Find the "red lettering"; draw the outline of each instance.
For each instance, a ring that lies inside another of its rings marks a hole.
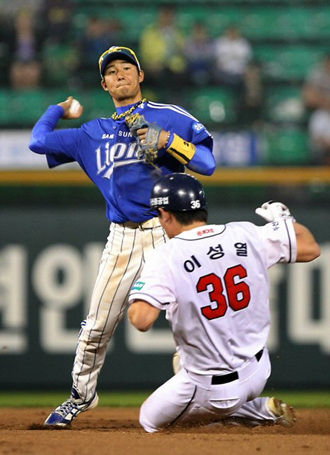
[[[202,236],[210,233],[214,233],[214,231],[211,227],[211,229],[205,229],[201,231],[198,231],[197,234],[198,236]]]

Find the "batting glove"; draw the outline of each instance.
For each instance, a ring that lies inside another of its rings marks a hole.
[[[271,222],[276,221],[283,219],[291,219],[295,221],[294,217],[291,214],[289,208],[282,203],[271,200],[266,202],[260,207],[258,207],[255,211],[256,214],[264,218],[267,222]]]

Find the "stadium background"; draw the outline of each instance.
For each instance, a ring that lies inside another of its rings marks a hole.
[[[189,87],[182,92],[183,104],[212,131],[216,140],[215,152],[218,166],[215,176],[204,181],[210,205],[210,219],[219,222],[244,219],[259,223],[253,209],[268,199],[278,199],[288,204],[298,220],[311,227],[322,247],[323,255],[312,265],[299,265],[289,268],[278,266],[272,269],[272,291],[271,298],[273,322],[270,344],[273,366],[271,387],[330,389],[329,355],[330,302],[329,297],[329,235],[330,168],[312,167],[307,132],[308,113],[302,105],[301,88],[308,71],[329,50],[330,30],[330,6],[324,1],[270,1],[246,0],[203,2],[182,0],[175,2],[178,23],[188,34],[196,18],[204,20],[211,33],[219,34],[231,22],[236,22],[250,41],[262,66],[265,94],[262,128],[248,130],[237,122],[234,97],[218,86]],[[118,18],[124,23],[120,44],[136,48],[141,30],[156,17],[161,1],[145,2],[76,0],[69,2],[71,25],[67,42],[45,49],[44,57],[52,69],[61,68],[59,79],[52,79],[51,72],[45,74],[41,88],[30,90],[14,90],[10,88],[8,76],[11,56],[4,40],[0,42],[0,343],[1,369],[0,384],[3,389],[34,389],[67,388],[71,385],[70,374],[79,324],[85,315],[99,257],[108,229],[103,201],[99,193],[75,167],[57,171],[47,171],[44,161],[33,155],[27,147],[31,127],[48,105],[60,101],[73,93],[85,106],[84,121],[109,112],[109,101],[100,88],[97,67],[85,87],[76,86],[69,76],[73,39],[84,27],[89,16],[96,15],[111,19]],[[173,346],[166,322],[162,320],[150,334],[136,334],[124,320],[118,329],[100,378],[101,388],[152,388],[170,376]],[[147,94],[162,101],[167,94],[168,86],[157,92],[154,87],[146,86]],[[5,0],[0,12],[10,9]]]

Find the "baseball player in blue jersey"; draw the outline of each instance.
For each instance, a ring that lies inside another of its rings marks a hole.
[[[32,151],[46,156],[50,168],[69,162],[77,162],[102,193],[106,202],[107,216],[110,222],[110,231],[102,256],[87,318],[81,325],[72,373],[73,382],[70,397],[50,414],[44,424],[48,426],[67,427],[82,412],[96,407],[98,402],[97,379],[104,362],[108,343],[125,313],[130,288],[140,274],[145,260],[156,246],[166,242],[167,237],[157,218],[157,211],[150,208],[150,196],[154,183],[160,176],[175,172],[183,172],[185,167],[200,174],[211,175],[215,169],[215,161],[212,152],[213,141],[211,135],[199,121],[181,107],[152,102],[142,98],[140,85],[144,79],[144,73],[134,52],[129,48],[112,46],[100,56],[99,65],[102,87],[112,98],[116,111],[112,116],[92,120],[77,128],[55,130],[60,119],[80,118],[84,108],[70,96],[66,101],[50,106],[33,128],[30,145]]]

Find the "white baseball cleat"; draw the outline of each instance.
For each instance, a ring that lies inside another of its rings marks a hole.
[[[268,399],[267,404],[266,404],[270,415],[271,414],[272,418],[255,419],[251,418],[243,417],[228,417],[217,423],[223,426],[242,426],[246,427],[267,426],[278,425],[287,426],[291,426],[295,424],[296,420],[295,412],[292,407],[284,403],[279,399],[273,397]]]
[[[270,397],[267,403],[268,408],[275,417],[274,423],[279,424],[285,426],[291,426],[295,424],[296,420],[295,413],[293,407],[288,405],[275,397]]]
[[[84,401],[79,395],[75,388],[72,388],[71,395],[69,399],[68,399],[55,409],[47,418],[44,423],[45,426],[61,427],[65,428],[70,426],[73,420],[82,412],[93,409],[97,406],[99,399],[96,391],[94,395],[88,402]]]

